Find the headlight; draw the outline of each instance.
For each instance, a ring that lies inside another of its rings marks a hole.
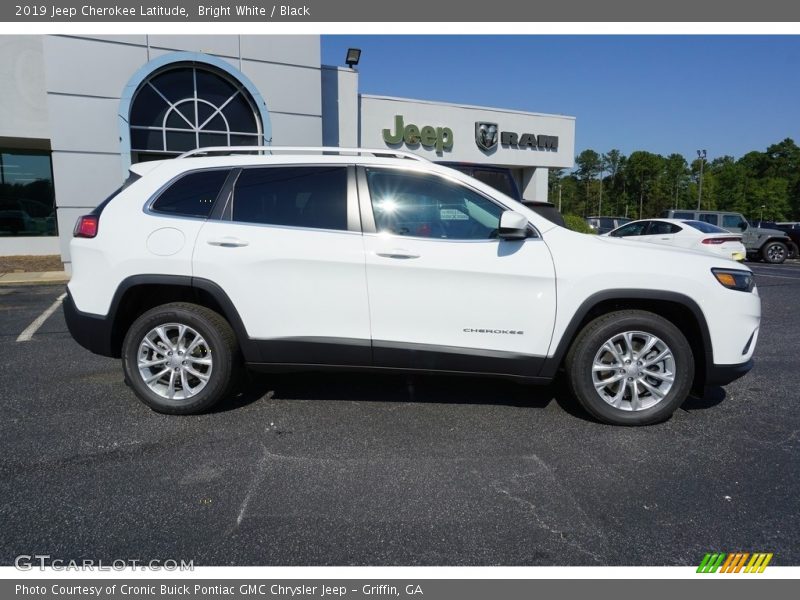
[[[752,272],[748,271],[730,269],[712,268],[712,273],[720,284],[729,289],[747,292],[752,292],[755,283]]]

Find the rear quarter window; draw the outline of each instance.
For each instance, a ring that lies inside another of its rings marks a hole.
[[[704,233],[730,233],[724,229],[711,224],[706,222],[694,220],[683,221],[685,224],[691,227]]]
[[[155,212],[178,216],[207,218],[210,214],[216,200],[229,173],[229,169],[191,172],[186,174],[170,184],[158,197],[152,205],[151,210]]]

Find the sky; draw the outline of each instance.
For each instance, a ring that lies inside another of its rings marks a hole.
[[[363,50],[358,70],[360,92],[576,116],[576,154],[588,147],[602,153],[616,147],[626,154],[638,149],[662,154],[681,153],[691,162],[698,149],[707,149],[709,160],[727,154],[737,158],[752,150],[764,151],[769,145],[790,137],[800,144],[800,36],[389,36],[322,36],[322,63],[343,66],[347,47],[357,47]]]

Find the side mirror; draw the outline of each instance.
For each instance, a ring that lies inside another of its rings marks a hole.
[[[743,231],[747,229],[749,225],[747,221],[742,221],[740,224],[740,226],[742,230]]]
[[[501,214],[498,233],[499,239],[512,240],[518,240],[525,239],[528,235],[528,219],[524,215],[508,209]]]

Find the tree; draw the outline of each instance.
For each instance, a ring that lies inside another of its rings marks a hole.
[[[576,158],[576,173],[579,180],[585,185],[585,201],[586,207],[583,212],[584,216],[588,214],[588,209],[590,196],[589,189],[590,184],[594,179],[595,175],[599,172],[601,163],[600,156],[596,151],[588,149],[581,152]]]
[[[629,203],[633,203],[633,213],[642,218],[656,216],[666,208],[694,208],[698,198],[700,159],[694,159],[690,166],[682,155],[673,153],[666,157],[640,150],[626,157],[615,148],[602,155],[588,148],[576,156],[576,168],[569,174],[556,169],[550,171],[550,189],[553,196],[561,189],[563,213],[587,215],[594,202],[601,202],[604,194],[614,207],[605,212],[629,216]],[[725,155],[704,163],[701,208],[708,210],[728,210],[740,212],[755,220],[760,219],[763,205],[764,218],[775,220],[800,219],[800,149],[790,137],[770,146],[764,151],[751,151],[738,159]]]
[[[689,170],[687,161],[681,154],[673,153],[666,158],[665,165],[665,176],[671,189],[672,207],[678,209],[678,199],[680,190],[684,188],[688,182],[689,176]]]
[[[617,186],[617,177],[624,164],[624,157],[618,149],[612,149],[602,156],[603,163],[609,172],[610,182],[609,199],[614,200],[615,206],[615,210],[610,212],[619,214],[618,205],[619,196]]]
[[[643,218],[644,210],[644,202],[645,194],[653,191],[655,187],[656,181],[662,170],[663,157],[646,151],[636,151],[630,155],[626,169],[626,175],[629,181],[629,185],[635,192],[639,201],[639,213],[638,218]]]

